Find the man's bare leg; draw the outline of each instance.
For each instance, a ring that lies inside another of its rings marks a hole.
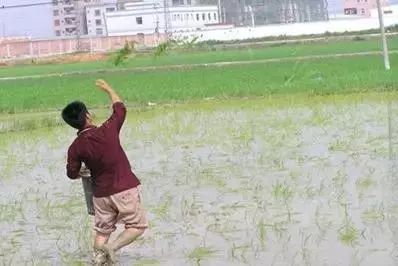
[[[94,263],[97,265],[101,265],[107,261],[107,255],[105,251],[104,250],[104,245],[107,244],[110,236],[110,234],[105,234],[98,232],[97,232],[95,237],[94,248]]]
[[[130,228],[126,228],[112,243],[109,244],[105,243],[104,246],[105,251],[107,252],[109,257],[112,262],[115,262],[115,257],[114,252],[130,244],[140,236],[144,233],[145,229]]]

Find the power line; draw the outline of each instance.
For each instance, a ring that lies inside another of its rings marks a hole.
[[[78,2],[83,0],[72,0],[66,1],[58,0],[54,0],[50,2],[33,3],[29,4],[13,5],[4,6],[6,5],[0,5],[0,9],[6,9],[19,8],[32,7],[37,6],[50,5],[65,4],[65,3],[67,4],[71,2]]]

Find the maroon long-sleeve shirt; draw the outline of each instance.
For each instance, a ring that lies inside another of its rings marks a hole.
[[[78,179],[82,161],[86,165],[91,172],[94,182],[93,192],[95,197],[106,197],[137,186],[141,183],[132,171],[127,157],[120,143],[119,137],[119,133],[126,117],[126,109],[123,103],[119,102],[113,104],[113,113],[107,121],[99,127],[91,126],[84,129],[78,132],[78,136],[71,145],[68,150],[67,169],[67,176],[72,179]]]

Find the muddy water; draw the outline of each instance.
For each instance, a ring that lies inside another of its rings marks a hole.
[[[136,172],[143,184],[144,201],[151,225],[144,238],[119,253],[120,265],[398,265],[398,182],[390,168],[398,169],[392,162],[398,142],[398,118],[392,117],[393,123],[389,134],[387,105],[384,101],[368,100],[339,101],[324,99],[322,103],[312,100],[299,104],[276,104],[263,100],[204,104],[156,109],[142,114],[130,113],[122,133],[122,142]],[[65,127],[54,128],[2,134],[0,138],[0,262],[6,265],[85,265],[89,263],[92,234],[92,220],[87,217],[81,182],[71,182],[65,176],[65,152],[75,133]],[[391,114],[398,114],[397,103],[392,103]]]

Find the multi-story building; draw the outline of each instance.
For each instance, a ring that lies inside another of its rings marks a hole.
[[[102,5],[104,4],[86,6],[85,9],[85,16],[87,27],[87,34],[90,36],[95,36],[93,35],[100,36],[106,36],[107,34],[107,29],[105,15],[107,13],[113,12],[117,11],[117,5],[116,3],[114,4],[110,4]]]
[[[371,10],[377,8],[377,1],[375,0],[344,0],[344,14],[346,15],[361,16],[371,16]],[[385,0],[381,0],[382,7],[387,5],[387,3]]]
[[[83,0],[79,1],[73,0],[61,0],[63,1],[53,0],[53,14],[54,32],[56,36],[74,36],[83,35],[87,34],[87,30],[85,14],[85,7],[97,4],[101,4],[103,0]]]

